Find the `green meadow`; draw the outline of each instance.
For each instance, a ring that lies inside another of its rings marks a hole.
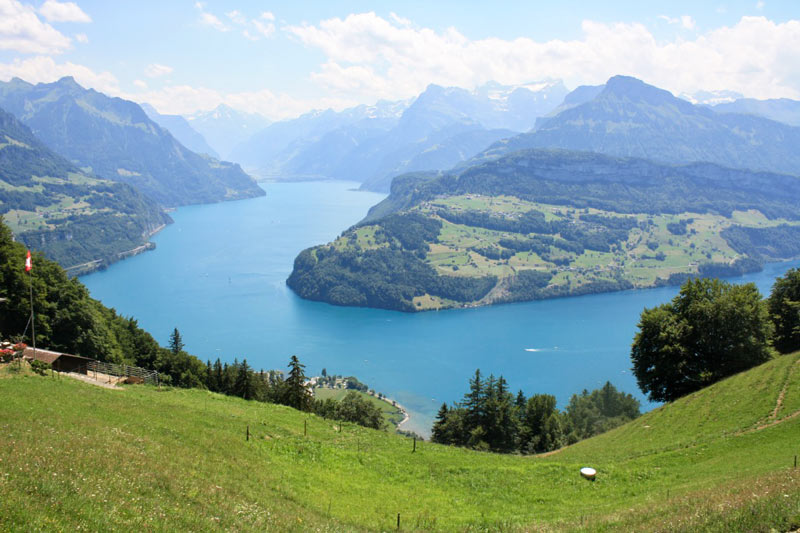
[[[648,413],[623,427],[545,456],[499,455],[419,442],[414,452],[411,440],[392,433],[339,424],[281,406],[251,402],[204,391],[130,386],[121,391],[104,389],[69,379],[0,370],[0,523],[6,531],[83,530],[396,531],[399,514],[401,531],[785,531],[800,528],[800,472],[793,464],[800,450],[800,354],[783,356]],[[596,482],[580,478],[579,469],[585,465],[598,469]]]

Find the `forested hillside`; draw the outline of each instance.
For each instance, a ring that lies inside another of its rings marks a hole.
[[[92,262],[96,266],[116,261],[122,254],[145,244],[152,233],[171,220],[161,207],[129,185],[97,178],[83,171],[49,149],[12,115],[0,109],[0,211],[18,239],[66,267]]]
[[[558,150],[525,150],[457,172],[434,174],[414,174],[395,178],[391,195],[372,209],[365,221],[343,233],[335,242],[300,252],[287,284],[303,297],[341,305],[371,306],[409,311],[478,305],[681,283],[688,275],[728,276],[761,269],[763,262],[800,256],[800,179],[786,175],[732,169],[704,163],[675,166],[641,160]]]

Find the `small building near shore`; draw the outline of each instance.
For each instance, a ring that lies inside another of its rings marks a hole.
[[[34,353],[33,347],[27,347],[23,353],[23,358],[30,360],[37,360],[51,365],[54,370],[61,372],[75,372],[85,374],[87,373],[87,365],[94,360],[92,359],[80,356],[41,349],[36,349]]]

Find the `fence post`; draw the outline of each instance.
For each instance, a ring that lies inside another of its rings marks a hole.
[[[398,513],[397,516],[397,530],[400,530],[400,513]]]
[[[416,450],[416,435],[413,439],[413,447],[412,452],[413,454]]]
[[[250,436],[249,425],[247,425],[246,428],[246,440],[249,441]]]

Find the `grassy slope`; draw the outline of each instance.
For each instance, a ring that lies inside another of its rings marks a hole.
[[[113,392],[69,380],[29,376],[0,379],[0,520],[6,530],[105,529],[203,530],[217,528],[241,530],[394,530],[398,512],[404,529],[489,530],[602,528],[606,529],[735,530],[774,525],[781,529],[800,526],[800,471],[790,469],[798,447],[800,396],[800,354],[781,358],[650,413],[621,428],[546,457],[532,458],[487,454],[424,443],[412,454],[409,439],[346,425],[340,433],[333,423],[279,406],[258,404],[196,390],[159,391],[141,386]],[[599,469],[598,481],[590,483],[577,476],[578,468],[587,464]],[[255,437],[244,441],[247,424]],[[303,436],[303,420],[308,419],[308,437]]]

